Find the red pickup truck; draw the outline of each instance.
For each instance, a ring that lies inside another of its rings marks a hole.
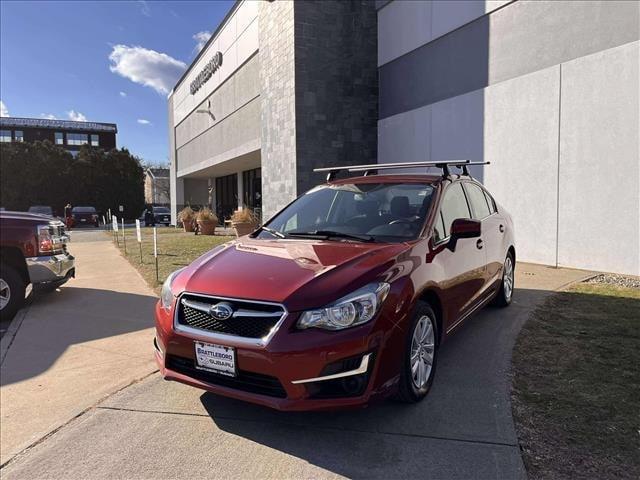
[[[46,216],[21,212],[13,212],[1,211],[0,216],[0,319],[5,320],[12,318],[24,302],[26,288],[30,283],[35,289],[52,290],[63,284],[75,275],[74,257],[67,252],[68,237],[63,223]]]

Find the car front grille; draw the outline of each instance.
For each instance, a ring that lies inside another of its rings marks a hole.
[[[260,339],[268,336],[286,312],[282,306],[276,304],[264,303],[236,299],[232,300],[214,297],[207,297],[189,294],[184,294],[179,300],[177,315],[177,324],[201,330],[235,336]],[[208,310],[221,302],[232,308],[233,314],[230,318],[224,319],[215,318]]]
[[[287,398],[286,392],[280,381],[276,377],[250,372],[239,370],[237,377],[230,377],[214,373],[201,370],[195,368],[193,360],[172,355],[168,355],[166,359],[166,368],[203,382],[252,393],[279,398]]]

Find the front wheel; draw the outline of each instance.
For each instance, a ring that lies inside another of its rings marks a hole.
[[[5,320],[9,320],[13,318],[20,307],[21,307],[24,300],[26,286],[21,277],[15,269],[7,265],[2,264],[0,268],[0,319]]]
[[[416,403],[420,401],[427,395],[433,382],[436,367],[437,353],[437,326],[436,317],[430,306],[423,302],[419,302],[414,313],[405,343],[405,348],[399,387],[397,398],[401,401],[409,403]]]
[[[503,274],[500,288],[494,300],[494,304],[500,307],[505,307],[511,304],[513,295],[515,278],[514,271],[515,266],[512,253],[510,251],[506,257],[503,267]]]

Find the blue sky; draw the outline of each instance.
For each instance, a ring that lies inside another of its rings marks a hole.
[[[167,95],[185,68],[197,55],[199,46],[218,25],[233,4],[233,0],[209,1],[42,1],[0,1],[0,114],[23,117],[52,116],[63,119],[83,119],[118,123],[118,146],[123,146],[147,162],[166,164],[168,159]]]

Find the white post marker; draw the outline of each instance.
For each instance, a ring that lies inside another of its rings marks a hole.
[[[118,231],[118,226],[117,217],[113,215],[112,220],[113,232],[113,236],[115,237],[117,245],[119,246]]]
[[[142,242],[141,231],[140,223],[139,219],[135,219],[136,226],[136,230],[137,240],[139,244],[140,258],[140,262],[142,265],[143,261],[143,258],[141,242]]]
[[[104,215],[102,215],[102,218],[103,224],[105,227],[106,229],[106,220]]]
[[[159,282],[158,260],[157,237],[157,227],[153,226],[153,239],[154,253],[155,261],[156,277],[156,281]]]
[[[126,246],[125,230],[124,223],[124,218],[123,216],[121,220],[122,224],[122,230],[123,242],[125,253],[125,254],[127,253]]]

